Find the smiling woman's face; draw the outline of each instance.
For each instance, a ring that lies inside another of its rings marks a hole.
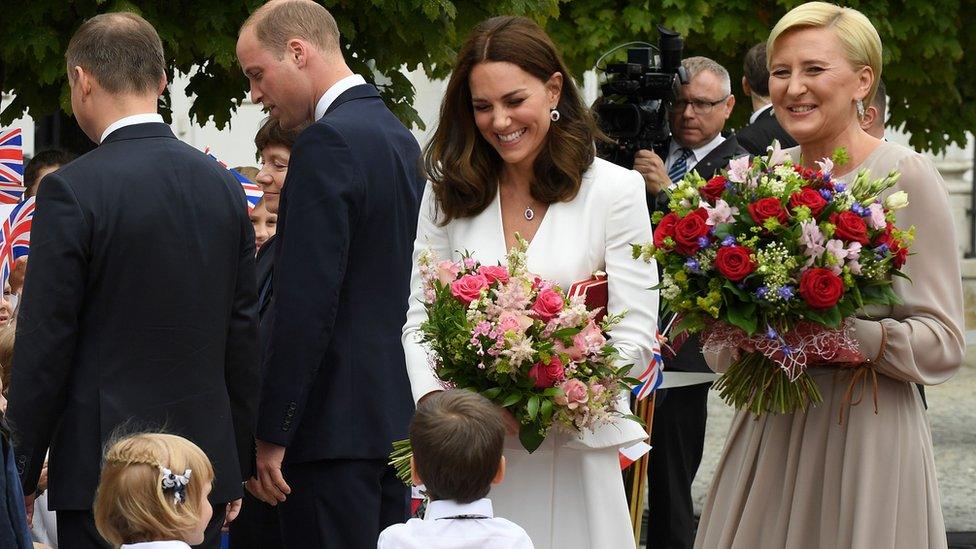
[[[508,62],[481,62],[473,68],[469,77],[475,123],[484,139],[496,150],[506,164],[531,167],[543,146],[551,123],[550,110],[558,104],[562,81],[561,74],[556,73],[546,83],[526,72],[516,65]]]

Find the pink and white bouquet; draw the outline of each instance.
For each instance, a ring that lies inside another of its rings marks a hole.
[[[419,259],[428,318],[421,326],[422,340],[431,350],[432,366],[445,387],[470,389],[483,395],[511,412],[520,425],[520,441],[530,453],[539,446],[554,423],[571,430],[593,429],[619,415],[613,406],[620,391],[635,384],[636,380],[625,378],[631,365],[617,365],[618,353],[604,335],[623,315],[606,315],[602,310],[588,310],[582,296],[571,298],[558,286],[531,273],[526,268],[526,242],[519,236],[519,243],[508,253],[506,265],[483,265],[468,252],[457,262],[441,259],[424,252]]]
[[[663,302],[678,318],[670,335],[672,339],[685,332],[701,332],[704,351],[745,350],[714,386],[730,404],[756,413],[788,413],[822,400],[817,386],[806,372],[808,366],[833,363],[863,364],[849,319],[868,304],[890,305],[899,302],[891,287],[891,276],[900,276],[915,231],[895,228],[894,211],[907,205],[907,195],[901,190],[881,199],[880,194],[895,184],[899,176],[894,172],[873,180],[868,172],[860,171],[849,185],[832,178],[834,163],[847,160],[843,151],[817,163],[818,169],[800,167],[775,142],[766,157],[734,159],[724,173],[706,181],[693,171],[669,191],[670,214],[656,214],[653,243],[635,247],[635,257],[655,258],[664,271],[659,287]]]

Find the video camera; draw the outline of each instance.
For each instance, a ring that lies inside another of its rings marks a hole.
[[[652,54],[652,46],[627,49],[627,63],[610,63],[603,69],[609,78],[601,87],[602,97],[595,110],[600,127],[615,143],[598,144],[598,153],[602,158],[628,168],[632,167],[635,153],[641,149],[651,149],[671,138],[666,109],[674,98],[676,84],[687,85],[688,79],[685,70],[681,65],[683,42],[681,35],[659,25],[658,59]]]

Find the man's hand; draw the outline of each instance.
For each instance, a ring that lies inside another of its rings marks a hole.
[[[642,149],[635,154],[633,169],[641,173],[644,178],[647,192],[655,196],[671,184],[670,178],[668,176],[662,159],[657,154],[650,150]]]
[[[12,292],[20,296],[23,288],[26,271],[28,256],[22,256],[15,261],[14,268],[9,277],[9,282]]]
[[[242,499],[237,499],[227,504],[226,508],[225,519],[222,527],[226,528],[227,526],[237,518],[241,510],[242,506]]]
[[[257,456],[256,460],[258,481],[265,496],[262,500],[272,505],[285,501],[286,497],[292,491],[282,476],[281,467],[285,452],[285,447],[263,441],[256,440]]]
[[[36,493],[39,494],[43,493],[47,489],[48,481],[48,461],[46,458],[40,474],[40,476],[37,484]]]
[[[35,500],[35,494],[24,495],[25,504],[25,508],[27,517],[28,526],[31,527],[33,526],[33,519]]]

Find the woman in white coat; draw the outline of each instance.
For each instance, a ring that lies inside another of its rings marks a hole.
[[[562,60],[548,36],[531,19],[498,16],[478,24],[460,52],[441,107],[439,125],[423,156],[429,182],[422,203],[413,258],[428,248],[442,258],[457,258],[467,249],[485,264],[503,262],[518,233],[530,242],[527,252],[528,270],[565,288],[599,270],[608,273],[608,312],[628,314],[609,334],[623,361],[640,373],[651,359],[658,309],[657,292],[647,290],[657,282],[656,266],[631,259],[631,245],[652,238],[641,175],[595,158],[594,141],[599,132]],[[537,548],[623,549],[635,546],[618,461],[618,448],[646,437],[636,422],[623,418],[582,435],[554,428],[540,448],[530,455],[521,447],[512,415],[500,408],[511,426],[504,453],[508,463],[506,481],[490,492],[497,514],[525,527]],[[425,318],[419,274],[415,269],[403,340],[414,399],[443,388],[432,371],[427,351],[418,341],[419,327]],[[618,408],[626,413],[628,396],[622,394]]]

